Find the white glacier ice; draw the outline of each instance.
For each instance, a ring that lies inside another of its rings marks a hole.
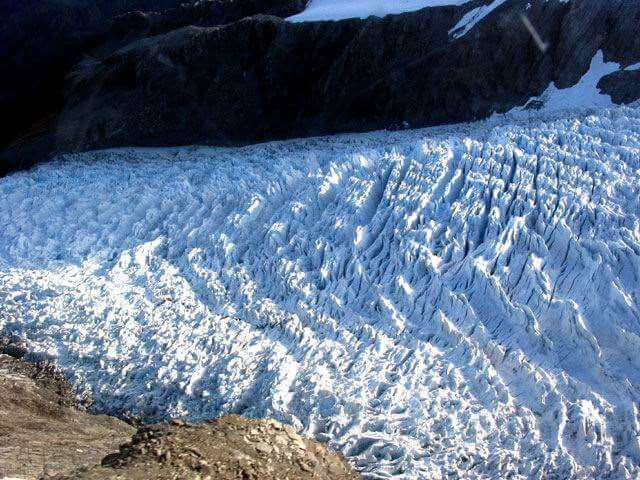
[[[152,419],[183,415],[195,420],[230,412],[279,418],[341,450],[368,478],[562,479],[595,478],[627,479],[640,477],[640,107],[621,107],[507,124],[506,120],[406,132],[385,132],[273,143],[241,148],[129,149],[78,154],[0,180],[0,330],[20,335],[72,375],[77,385],[92,392],[100,411],[141,413]]]

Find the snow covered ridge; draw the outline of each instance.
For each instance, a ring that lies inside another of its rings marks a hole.
[[[80,155],[0,179],[0,329],[20,333],[93,392],[99,409],[202,418],[228,412],[280,418],[341,449],[369,478],[628,479],[640,476],[640,312],[640,108],[625,107],[512,126],[488,123],[410,132],[387,132],[268,144],[238,149],[195,148],[99,152]]]
[[[446,6],[460,6],[468,3],[472,0],[310,0],[305,10],[287,19],[292,22],[335,21],[346,19],[355,18],[365,19],[371,16],[384,17],[388,15],[412,12],[426,8]],[[465,35],[476,25],[503,4],[507,0],[493,0],[491,3],[474,8],[467,12],[451,30],[452,38],[458,38]]]
[[[288,18],[289,21],[296,22],[321,21],[332,21],[353,18],[366,18],[370,16],[383,17],[387,15],[416,11],[428,7],[459,5],[464,4],[471,0],[310,0],[305,11]]]

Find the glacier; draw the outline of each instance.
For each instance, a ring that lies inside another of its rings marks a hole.
[[[22,336],[39,358],[49,358],[70,375],[79,390],[93,395],[96,410],[157,420],[173,416],[199,420],[231,412],[258,417],[273,416],[343,452],[366,478],[564,479],[595,478],[627,479],[640,477],[640,106],[573,111],[527,119],[495,118],[482,122],[411,131],[387,131],[271,143],[239,148],[185,147],[166,149],[125,149],[74,154],[0,180],[0,333]]]

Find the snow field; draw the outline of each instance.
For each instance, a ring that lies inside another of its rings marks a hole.
[[[470,0],[351,0],[347,1],[341,0],[311,0],[304,11],[288,18],[289,21],[296,22],[325,21],[333,21],[351,18],[359,18],[363,19],[372,16],[383,17],[387,15],[416,11],[424,8],[441,6],[462,5]]]

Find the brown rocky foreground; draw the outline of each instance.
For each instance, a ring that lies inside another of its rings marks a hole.
[[[360,478],[342,457],[321,444],[298,435],[293,428],[273,420],[253,420],[234,415],[195,425],[174,421],[170,424],[147,425],[137,429],[114,417],[88,414],[77,404],[68,381],[52,366],[44,363],[32,364],[0,353],[0,478],[43,479],[208,479],[214,480],[249,479],[263,480],[326,479],[344,480]]]
[[[70,471],[85,465],[98,464],[107,453],[114,451],[134,433],[134,428],[117,419],[102,415],[91,415],[78,409],[71,389],[65,378],[51,366],[44,364],[29,364],[7,355],[0,355],[0,477],[36,478],[46,472]]]
[[[300,436],[291,427],[272,420],[250,420],[232,414],[219,420],[196,425],[175,424],[146,426],[139,429],[130,442],[122,446],[119,452],[106,456],[100,465],[68,475],[49,477],[57,480],[140,479],[218,479],[222,480],[243,479],[267,480],[306,479],[354,479],[359,478],[340,456],[318,443]]]

